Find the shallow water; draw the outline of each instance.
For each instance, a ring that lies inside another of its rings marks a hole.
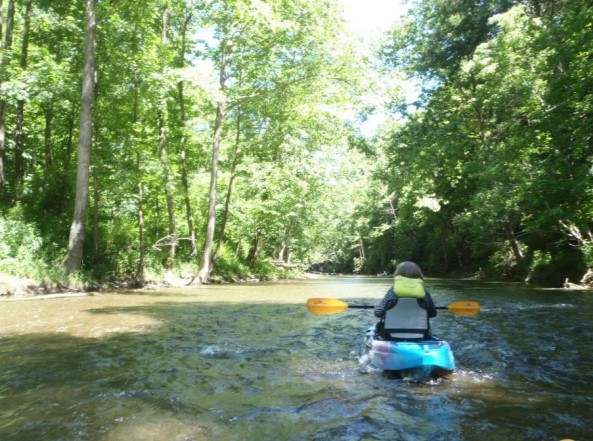
[[[450,379],[424,383],[392,379],[365,364],[359,353],[364,331],[374,320],[370,310],[353,309],[336,315],[318,316],[308,313],[304,305],[309,297],[337,297],[352,303],[375,303],[389,287],[390,279],[366,278],[322,278],[314,280],[262,284],[213,286],[158,292],[140,292],[45,300],[0,302],[0,440],[94,440],[117,441],[144,440],[480,440],[589,440],[593,431],[593,296],[580,292],[528,289],[518,285],[465,281],[428,280],[427,284],[439,306],[464,298],[480,301],[483,310],[476,318],[460,317],[444,310],[432,321],[434,333],[448,340],[456,356],[457,370]]]

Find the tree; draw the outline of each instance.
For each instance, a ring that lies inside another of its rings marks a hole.
[[[187,157],[187,126],[186,99],[184,89],[184,81],[180,80],[178,83],[180,122],[181,129],[180,144],[180,154],[182,173],[183,194],[186,212],[188,231],[191,247],[191,256],[197,255],[196,235],[194,225],[194,219],[190,200],[189,191]],[[186,63],[187,39],[188,27],[193,18],[193,14],[190,10],[186,15],[181,31],[181,41],[179,59],[179,67],[183,69]]]
[[[7,16],[6,21],[6,33],[3,40],[2,29],[0,25],[0,52],[0,85],[6,80],[5,76],[11,56],[10,52],[12,48],[13,34],[13,28],[15,9],[15,0],[8,0]],[[0,187],[4,186],[6,181],[5,170],[4,155],[6,143],[6,110],[7,104],[4,98],[0,96]],[[0,20],[3,19],[4,10],[0,1]]]
[[[489,21],[490,17],[508,10],[515,2],[511,0],[487,0],[479,2],[471,0],[455,0],[449,1],[429,0],[414,3],[404,24],[392,30],[382,49],[384,60],[388,65],[406,69],[410,73],[434,80],[438,84],[455,74],[463,62],[468,60],[479,45],[487,41],[494,32],[493,26]]]
[[[96,23],[95,10],[96,0],[86,0],[86,27],[85,34],[84,67],[82,87],[78,150],[75,208],[69,237],[67,253],[62,262],[66,271],[70,274],[81,269],[82,263],[85,232],[86,213],[88,205],[89,181],[90,153],[92,141],[93,107],[95,63],[95,43]]]
[[[415,254],[429,268],[491,268],[506,276],[524,276],[546,261],[557,270],[574,271],[582,264],[571,248],[561,225],[574,225],[572,218],[584,219],[582,208],[587,207],[585,170],[590,168],[584,132],[576,129],[580,124],[567,118],[573,103],[587,103],[589,93],[568,84],[588,84],[580,72],[587,67],[586,60],[578,57],[587,41],[581,31],[587,18],[582,2],[562,6],[557,2],[530,2],[512,7],[511,2],[486,2],[475,6],[478,10],[462,19],[442,12],[463,3],[424,2],[415,9],[413,18],[402,28],[392,33],[393,38],[384,51],[390,65],[404,68],[430,79],[419,111],[407,115],[409,119],[394,131],[385,146],[390,165],[382,174],[391,194],[398,194],[398,217],[392,225],[399,241],[412,231],[416,232]],[[403,43],[412,39],[418,54],[410,54]],[[578,90],[578,97],[567,99],[567,91]],[[589,227],[581,221],[579,231],[589,231]],[[445,37],[440,44],[433,39],[440,35]],[[575,21],[572,12],[578,10],[579,19]],[[434,250],[443,250],[440,259]],[[576,44],[570,50],[568,40]]]
[[[167,147],[167,108],[165,96],[166,91],[164,85],[160,92],[158,109],[157,110],[158,118],[159,140],[159,156],[162,166],[162,171],[166,203],[168,215],[168,229],[169,257],[167,263],[168,271],[172,270],[175,261],[176,239],[175,211],[171,185],[171,171],[169,163]],[[169,5],[166,1],[163,6],[161,17],[161,37],[160,41],[161,71],[162,76],[164,73],[166,58],[167,34],[167,22]]]
[[[24,111],[25,101],[20,98],[17,103],[16,127],[15,134],[15,172],[16,194],[17,199],[21,198],[24,176],[24,146],[25,142],[24,125]],[[27,63],[29,40],[30,27],[32,8],[32,0],[26,0],[25,8],[26,7],[20,59],[20,67],[24,72],[27,68]]]
[[[202,264],[197,276],[199,282],[206,282],[213,268],[212,253],[216,228],[216,207],[219,161],[221,139],[229,113],[244,112],[246,103],[258,103],[261,107],[276,94],[290,94],[293,84],[313,84],[326,68],[324,64],[331,56],[327,49],[333,39],[332,32],[336,25],[329,18],[332,12],[330,5],[325,2],[313,5],[305,1],[288,4],[280,1],[261,2],[249,8],[242,1],[230,2],[213,2],[211,11],[218,46],[212,49],[218,70],[219,86],[214,123],[214,134],[212,144],[212,159],[208,217]]]

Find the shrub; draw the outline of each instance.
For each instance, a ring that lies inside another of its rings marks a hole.
[[[43,241],[36,227],[32,224],[26,222],[23,217],[21,208],[17,206],[10,211],[7,216],[0,217],[0,272],[13,275],[15,276],[37,278],[45,272],[47,265],[43,262],[41,250],[43,245]]]

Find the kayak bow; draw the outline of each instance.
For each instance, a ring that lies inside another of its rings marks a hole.
[[[435,338],[419,341],[389,341],[381,340],[375,330],[375,325],[367,329],[363,350],[363,355],[368,357],[370,364],[379,369],[401,376],[412,376],[416,378],[438,378],[451,374],[455,368],[455,360],[449,344],[445,341]]]

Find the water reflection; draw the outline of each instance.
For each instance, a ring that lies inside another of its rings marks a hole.
[[[585,440],[593,428],[590,423],[592,358],[587,340],[592,336],[590,302],[581,294],[518,289],[516,285],[484,284],[472,282],[428,281],[440,305],[468,297],[479,301],[484,308],[477,318],[459,317],[444,311],[433,322],[435,333],[449,341],[456,356],[458,369],[450,380],[424,383],[391,379],[359,359],[364,330],[374,321],[371,311],[353,310],[330,316],[311,316],[303,305],[308,297],[335,297],[368,304],[382,297],[389,280],[350,278],[266,284],[212,287],[157,293],[135,293],[45,301],[0,303],[0,439],[5,440],[326,440],[369,440],[550,440],[568,437]]]

